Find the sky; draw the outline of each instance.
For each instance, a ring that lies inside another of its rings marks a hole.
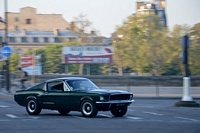
[[[20,8],[28,6],[36,8],[38,14],[62,14],[63,18],[68,22],[74,21],[74,17],[80,16],[78,15],[82,14],[87,15],[87,19],[93,23],[88,31],[92,30],[96,30],[100,31],[100,34],[109,38],[114,31],[115,33],[116,26],[122,25],[123,21],[127,19],[127,17],[136,12],[135,8],[136,6],[136,1],[149,1],[147,0],[7,0],[8,6],[8,12],[20,12]],[[174,25],[178,24],[183,25],[181,24],[186,24],[192,27],[196,23],[200,22],[200,0],[166,0],[167,5],[166,10],[167,20],[167,24],[170,29],[172,29]],[[4,0],[0,0],[0,16],[4,18]]]

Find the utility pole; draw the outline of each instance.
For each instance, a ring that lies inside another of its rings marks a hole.
[[[8,45],[8,22],[7,7],[7,0],[4,0],[4,4],[5,16],[5,22],[6,20],[5,25],[5,45]],[[6,81],[6,89],[9,93],[10,89],[10,79],[9,64],[9,56],[5,62],[6,62],[6,79],[5,77]]]

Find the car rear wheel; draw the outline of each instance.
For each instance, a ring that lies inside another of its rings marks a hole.
[[[88,117],[95,117],[97,115],[98,111],[97,107],[96,107],[92,101],[88,100],[84,100],[81,104],[81,112],[83,116]]]
[[[71,111],[69,110],[58,110],[58,111],[61,115],[65,115],[69,113]]]
[[[36,115],[40,114],[41,110],[42,110],[37,101],[38,100],[33,99],[29,99],[31,100],[28,100],[26,105],[26,109],[29,115]]]
[[[125,108],[113,108],[110,110],[112,114],[116,117],[121,117],[125,115],[127,111],[127,107],[123,107]]]

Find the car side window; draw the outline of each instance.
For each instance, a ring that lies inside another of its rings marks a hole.
[[[64,85],[62,81],[55,81],[47,83],[47,90],[49,91],[53,91],[60,92],[64,91]]]

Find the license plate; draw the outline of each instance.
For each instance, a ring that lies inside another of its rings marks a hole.
[[[125,104],[123,103],[120,103],[116,104],[116,106],[125,106]]]

